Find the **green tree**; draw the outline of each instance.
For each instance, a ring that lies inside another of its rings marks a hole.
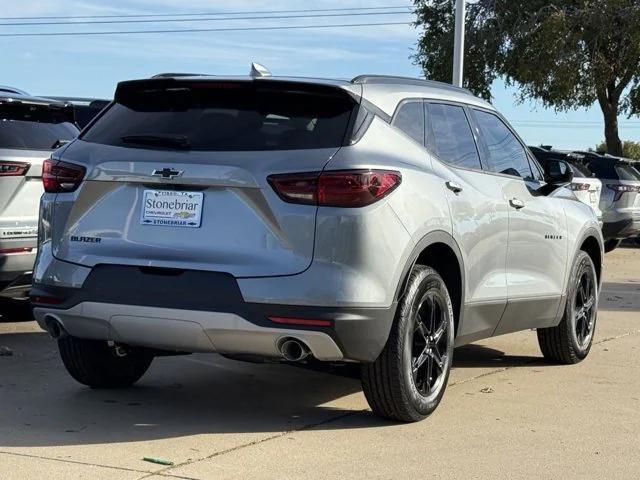
[[[495,78],[504,77],[508,85],[517,85],[521,99],[536,98],[548,107],[561,111],[598,104],[602,110],[607,151],[615,155],[623,155],[618,129],[618,115],[640,115],[640,0],[480,0],[468,4],[465,28],[465,87],[488,100],[491,96],[490,87]],[[423,29],[414,60],[423,70],[426,78],[451,82],[455,0],[415,0],[416,26]]]
[[[624,141],[622,144],[622,156],[631,159],[640,160],[640,142],[628,141]],[[596,152],[601,153],[607,153],[607,147],[605,142],[596,145]]]

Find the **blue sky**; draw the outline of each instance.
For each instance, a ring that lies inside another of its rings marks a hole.
[[[420,76],[421,72],[410,59],[420,32],[408,25],[299,30],[155,34],[145,35],[50,37],[0,37],[2,56],[0,83],[16,86],[36,95],[54,95],[110,97],[118,80],[146,77],[159,72],[202,72],[218,74],[246,74],[252,61],[263,63],[277,75],[322,76],[348,78],[364,73],[381,73],[397,75]],[[317,0],[313,2],[298,0],[237,0],[233,2],[214,0],[22,0],[18,2],[4,2],[1,16],[104,15],[287,10],[410,5],[407,0]],[[523,138],[530,144],[550,144],[560,148],[584,148],[592,146],[603,139],[602,117],[597,107],[558,114],[536,102],[517,103],[516,89],[506,87],[501,80],[493,85],[494,104],[514,125]],[[250,20],[156,24],[44,26],[3,26],[1,32],[164,29],[172,28],[253,27],[267,25],[289,25],[411,21],[411,15],[393,15],[384,17],[354,17],[258,21]],[[622,117],[621,138],[640,141],[640,119]]]

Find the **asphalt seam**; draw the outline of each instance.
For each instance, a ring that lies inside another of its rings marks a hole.
[[[138,473],[151,473],[148,471],[135,469],[127,467],[120,467],[116,466],[99,464],[88,462],[84,462],[76,460],[66,459],[23,453],[15,452],[11,452],[0,450],[0,454],[31,458],[39,459],[58,462],[63,463],[75,464],[85,466],[94,466],[92,467],[111,469],[131,472]]]
[[[208,456],[174,465],[158,471],[156,474],[163,474],[174,469],[194,464],[236,451],[283,437],[290,434],[300,432],[356,415],[369,411],[368,407],[367,409],[355,410],[312,424],[306,425],[298,429],[290,430],[258,440],[216,452]],[[512,369],[544,362],[542,358],[537,358],[518,365],[514,365],[500,368],[462,380],[448,384],[448,388],[464,384],[474,380],[501,373]],[[593,343],[592,345],[598,345],[615,340],[638,334],[640,334],[640,330],[636,330],[611,337],[605,338]],[[136,480],[142,480],[150,477],[154,475],[146,475]]]
[[[141,480],[160,474],[164,474],[174,469],[194,464],[249,447],[257,445],[276,439],[281,438],[287,435],[307,430],[329,423],[353,416],[368,410],[362,409],[346,412],[340,415],[317,422],[303,426],[299,428],[285,431],[267,437],[243,444],[238,445],[222,450],[201,458],[176,464],[149,475],[145,475],[136,480]],[[189,477],[177,477],[180,478],[189,478],[189,480],[196,480]]]
[[[317,422],[303,426],[299,428],[285,431],[260,439],[215,452],[210,455],[194,460],[182,462],[156,471],[142,470],[138,469],[71,460],[24,453],[12,452],[0,450],[0,454],[45,460],[71,464],[143,474],[138,480],[142,480],[155,476],[186,480],[197,480],[192,477],[170,474],[172,470],[204,461],[283,437],[287,435],[315,428],[322,425],[334,422],[369,411],[369,408],[351,411]],[[521,364],[499,368],[449,384],[448,389],[460,385],[485,377],[494,375],[517,368],[534,364],[542,361],[542,359],[534,359]],[[640,329],[605,338],[593,343],[593,345],[598,345],[635,335],[640,334]]]

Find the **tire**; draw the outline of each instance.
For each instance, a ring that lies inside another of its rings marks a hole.
[[[78,382],[93,388],[121,388],[130,386],[140,379],[150,366],[154,357],[143,349],[129,349],[124,355],[121,350],[118,355],[116,348],[109,346],[106,341],[91,340],[68,336],[58,339],[58,346],[62,360],[69,374]]]
[[[592,345],[596,322],[598,302],[598,283],[595,268],[592,260],[586,252],[580,251],[575,260],[569,284],[564,315],[560,323],[555,327],[538,329],[537,334],[539,345],[545,359],[555,363],[566,364],[575,364],[586,358]],[[589,286],[584,282],[589,281]]]
[[[604,253],[608,253],[616,249],[621,244],[621,240],[619,239],[611,239],[604,242]]]
[[[399,304],[387,343],[378,358],[372,363],[364,364],[361,371],[363,391],[373,412],[384,418],[406,422],[414,422],[424,419],[436,409],[444,394],[452,363],[454,339],[454,315],[449,293],[443,280],[434,269],[417,264],[409,275],[406,291]],[[419,366],[414,372],[412,366]]]

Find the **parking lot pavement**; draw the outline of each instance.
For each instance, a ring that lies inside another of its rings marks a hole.
[[[235,362],[210,354],[158,359],[137,387],[123,391],[92,391],[73,382],[63,369],[54,344],[33,322],[0,324],[0,346],[7,346],[14,355],[0,357],[0,479],[63,478],[111,479],[212,478],[467,478],[638,478],[640,435],[640,249],[621,248],[606,256],[606,285],[601,295],[596,340],[589,358],[577,366],[551,366],[542,361],[533,332],[523,332],[456,349],[453,373],[443,402],[433,416],[418,424],[398,425],[376,419],[368,409],[353,368],[340,368],[331,374],[282,365],[258,365]],[[173,467],[144,462],[143,456],[174,462]]]

